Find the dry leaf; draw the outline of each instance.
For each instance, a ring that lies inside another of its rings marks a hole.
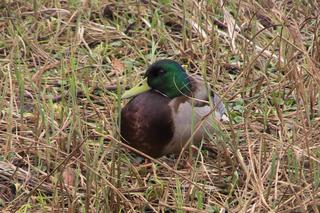
[[[125,67],[123,63],[119,59],[113,58],[111,61],[112,67],[114,72],[117,74],[123,73],[123,72],[125,69]]]
[[[63,172],[63,178],[65,185],[69,186],[73,186],[74,184],[74,179],[75,173],[74,169],[70,167],[66,167]]]

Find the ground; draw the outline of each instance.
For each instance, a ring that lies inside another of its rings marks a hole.
[[[320,4],[316,1],[261,1],[237,0],[223,1],[201,1],[193,0],[179,1],[163,0],[159,1],[35,0],[2,0],[0,5],[0,206],[3,212],[48,212],[52,211],[85,212],[320,212],[320,146],[320,110],[319,90],[320,76]],[[230,122],[221,123],[219,132],[204,141],[198,152],[187,152],[180,158],[167,156],[153,161],[147,165],[138,163],[134,154],[119,141],[119,112],[125,101],[120,99],[122,92],[140,81],[147,67],[156,60],[164,58],[174,59],[183,65],[189,73],[199,73],[224,100],[227,107]],[[186,161],[193,166],[185,166]]]

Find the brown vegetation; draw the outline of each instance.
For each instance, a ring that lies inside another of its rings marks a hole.
[[[319,112],[320,54],[320,4],[316,1],[248,1],[199,1],[195,0],[179,1],[135,1],[51,0],[24,1],[20,0],[5,0],[0,2],[0,208],[4,211],[36,211],[103,212],[213,212],[316,212],[320,210],[320,121]],[[141,79],[141,75],[149,64],[160,58],[172,58],[185,65],[188,72],[199,72],[226,101],[231,121],[223,126],[221,134],[205,142],[202,151],[191,156],[192,168],[182,166],[189,156],[184,156],[181,160],[165,157],[155,161],[148,167],[136,164],[129,149],[119,142],[118,127],[118,114],[121,107],[120,95],[126,86],[132,86]]]

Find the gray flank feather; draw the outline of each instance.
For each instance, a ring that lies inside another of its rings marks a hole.
[[[212,99],[215,106],[215,110],[221,115],[221,117],[224,115],[226,111],[224,103],[222,101],[218,95],[214,93],[212,93]]]

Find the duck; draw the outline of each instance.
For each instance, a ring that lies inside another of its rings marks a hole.
[[[228,121],[225,106],[218,95],[211,90],[209,86],[202,77],[196,74],[188,74],[182,66],[176,61],[169,59],[162,59],[155,62],[148,67],[142,80],[134,87],[124,92],[121,99],[132,99],[121,109],[120,120],[120,132],[121,140],[136,149],[154,158],[159,158],[165,155],[172,154],[179,154],[188,141],[191,139],[194,145],[200,145],[202,138],[207,138],[210,133],[214,132],[214,126],[219,121]]]

